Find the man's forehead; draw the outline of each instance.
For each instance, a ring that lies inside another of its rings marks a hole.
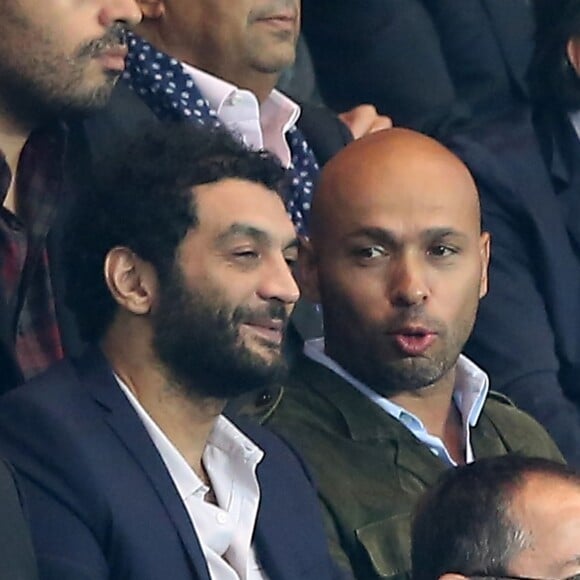
[[[337,196],[336,203],[332,209],[327,208],[314,218],[315,229],[325,235],[335,237],[351,236],[366,230],[383,230],[391,232],[393,236],[406,236],[411,235],[422,237],[436,230],[452,230],[467,235],[479,235],[480,225],[478,207],[472,196],[440,195],[432,195],[427,191],[414,194],[408,191],[386,195],[380,191],[372,195],[360,191],[344,196]]]
[[[445,211],[462,213],[466,210],[473,211],[479,221],[479,207],[476,187],[466,167],[450,152],[438,143],[426,137],[409,131],[394,129],[361,139],[361,144],[351,144],[330,161],[323,172],[319,187],[316,192],[313,210],[315,222],[321,223],[335,217],[351,213],[370,214],[377,212],[408,214],[419,211]]]
[[[259,231],[271,238],[286,238],[295,236],[294,227],[277,192],[269,189],[264,184],[238,179],[226,179],[218,182],[198,186],[194,189],[198,219],[200,229],[213,231],[213,235],[222,237],[227,235],[230,239],[235,236],[257,237]]]
[[[213,182],[194,186],[192,190],[199,212],[214,212],[225,215],[236,215],[235,211],[253,211],[257,205],[265,204],[269,207],[283,206],[282,201],[278,193],[261,183],[243,178],[229,177]]]
[[[297,246],[298,240],[294,228],[291,224],[283,224],[283,227],[272,228],[270,224],[264,224],[258,219],[247,222],[235,221],[224,228],[217,233],[217,241],[225,244],[239,240],[251,240],[262,245],[270,245],[279,244],[283,246]]]

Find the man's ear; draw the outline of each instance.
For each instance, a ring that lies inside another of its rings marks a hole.
[[[578,76],[580,76],[580,37],[574,36],[569,39],[567,43],[566,48],[568,60]]]
[[[106,257],[104,265],[104,276],[110,292],[115,301],[124,309],[136,315],[148,314],[156,298],[157,288],[157,277],[153,266],[139,257],[127,247],[116,247],[109,251]]]
[[[136,0],[138,5],[140,8],[144,18],[152,20],[158,19],[164,15],[165,11],[165,0]]]
[[[301,238],[300,241],[296,274],[297,281],[301,291],[301,295],[311,302],[316,303],[320,303],[320,297],[318,279],[318,270],[316,254],[311,241],[305,238]]]
[[[480,284],[479,297],[482,298],[487,294],[489,283],[488,277],[490,256],[490,249],[491,243],[490,234],[487,232],[482,232],[480,239],[480,249],[481,271]]]

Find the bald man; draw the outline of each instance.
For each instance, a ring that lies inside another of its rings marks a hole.
[[[479,300],[486,294],[490,236],[481,230],[477,191],[468,170],[451,152],[427,137],[401,128],[368,136],[348,146],[327,164],[313,200],[310,242],[300,254],[300,274],[305,296],[322,304],[325,329],[325,339],[308,341],[290,376],[283,399],[267,422],[304,453],[317,477],[334,554],[341,565],[362,579],[407,577],[410,569],[410,515],[420,495],[448,468],[482,457],[516,453],[562,460],[558,450],[541,427],[502,396],[489,391],[487,375],[460,353],[473,326]]]

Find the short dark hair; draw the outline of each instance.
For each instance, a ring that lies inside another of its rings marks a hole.
[[[525,457],[517,455],[507,455],[500,457],[480,459],[468,465],[446,471],[434,487],[425,494],[416,508],[412,531],[412,560],[413,580],[436,580],[445,573],[457,573],[465,576],[484,575],[492,578],[505,575],[512,557],[527,546],[528,536],[510,516],[510,508],[514,495],[524,484],[528,475],[539,474],[566,480],[580,485],[580,474],[566,465],[545,459]]]
[[[174,266],[176,250],[190,228],[198,224],[193,187],[230,178],[235,178],[262,184],[280,194],[285,171],[269,153],[248,150],[223,129],[211,129],[187,123],[155,124],[141,130],[121,147],[104,157],[95,172],[97,180],[78,205],[71,220],[65,253],[65,264],[67,272],[67,303],[76,315],[81,335],[85,340],[94,341],[100,339],[113,319],[117,306],[108,289],[103,274],[103,266],[107,253],[116,246],[127,247],[144,260],[152,264],[161,280],[166,279]]]
[[[535,46],[529,73],[529,80],[533,100],[538,103],[552,104],[563,107],[568,110],[580,107],[580,80],[577,73],[571,65],[567,56],[566,47],[569,40],[575,36],[580,36],[580,0],[534,0],[534,12],[536,26],[535,41]]]

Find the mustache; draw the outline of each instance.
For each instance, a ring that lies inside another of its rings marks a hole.
[[[234,324],[245,323],[257,323],[266,319],[270,319],[282,322],[285,327],[287,325],[289,317],[287,310],[284,304],[277,302],[270,302],[265,307],[257,309],[244,306],[237,307],[232,316]]]
[[[126,45],[126,28],[124,24],[120,22],[115,22],[102,37],[93,40],[81,46],[76,55],[81,58],[91,58],[96,57],[111,49]]]

